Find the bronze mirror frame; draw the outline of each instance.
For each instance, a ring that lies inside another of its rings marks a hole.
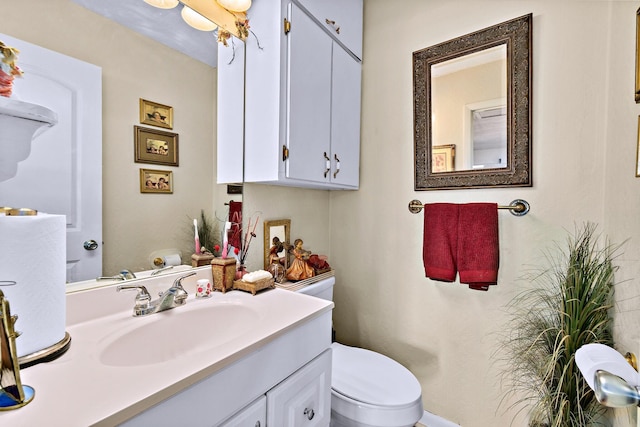
[[[413,53],[414,117],[414,144],[415,176],[414,187],[416,191],[428,190],[503,187],[516,186],[521,187],[532,186],[531,107],[532,83],[532,13],[521,17],[420,50]],[[431,90],[431,66],[452,59],[500,45],[506,43],[507,53],[507,167],[498,169],[470,170],[432,173],[432,151],[433,147],[431,119],[432,115]]]

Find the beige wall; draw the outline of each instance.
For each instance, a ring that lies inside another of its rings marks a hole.
[[[215,171],[215,128],[216,70],[102,17],[68,0],[4,0],[0,22],[1,31],[15,37],[102,67],[103,80],[103,235],[104,247],[103,264],[104,274],[112,275],[125,268],[137,271],[150,268],[148,257],[152,251],[167,248],[185,248],[183,256],[191,257],[192,227],[189,218],[197,217],[202,209],[213,214]],[[179,134],[179,167],[134,163],[133,146],[133,125],[139,124],[139,97],[174,107],[174,132]],[[171,170],[175,179],[173,195],[139,193],[139,168]]]
[[[426,409],[467,427],[509,426],[515,411],[497,405],[502,397],[496,363],[497,335],[510,330],[504,307],[516,293],[527,285],[518,279],[529,267],[544,263],[541,251],[555,240],[562,242],[574,225],[593,220],[615,243],[629,239],[620,258],[616,336],[620,351],[638,351],[638,306],[639,246],[640,181],[634,176],[638,106],[633,102],[636,1],[531,1],[365,0],[362,115],[361,188],[356,192],[332,192],[330,203],[331,233],[331,263],[337,270],[334,319],[338,340],[384,352],[409,367],[420,379]],[[533,115],[534,187],[528,188],[413,192],[413,169],[412,52],[528,13],[533,13],[534,78]],[[532,212],[521,219],[500,211],[501,266],[498,286],[486,293],[472,291],[457,283],[440,283],[425,279],[422,263],[422,215],[411,215],[406,208],[409,201],[416,198],[426,203],[487,201],[505,204],[518,197],[530,201]],[[625,411],[618,411],[621,425],[628,425]],[[518,417],[513,426],[527,425]]]
[[[245,216],[261,217],[249,258],[252,269],[262,265],[262,220],[291,218],[293,238],[302,237],[311,251],[328,254],[337,274],[334,319],[339,341],[384,352],[409,367],[422,383],[425,409],[468,427],[509,426],[515,411],[497,407],[501,394],[495,358],[497,335],[509,330],[504,306],[527,284],[519,280],[526,268],[544,262],[540,252],[584,221],[593,221],[617,243],[629,238],[620,259],[616,332],[619,350],[639,352],[637,298],[639,244],[640,182],[634,177],[638,107],[633,101],[636,3],[623,1],[532,1],[365,0],[363,80],[361,190],[332,192],[246,185]],[[104,199],[105,265],[116,269],[151,250],[181,237],[180,220],[212,205],[213,154],[215,74],[211,69],[97,16],[68,1],[8,0],[0,20],[3,32],[104,67]],[[533,148],[534,186],[530,188],[413,192],[412,51],[529,13],[534,15]],[[483,201],[503,203],[522,197],[532,204],[531,214],[521,218],[500,212],[501,267],[498,286],[486,293],[471,291],[457,283],[447,284],[425,280],[421,259],[422,216],[408,213],[407,203],[416,198],[426,202],[460,202]],[[137,101],[142,97],[174,106],[181,145],[181,166],[175,169],[176,193],[172,196],[150,196],[138,194],[137,165],[132,161],[132,125],[137,124]],[[158,216],[175,222],[158,242],[153,224]],[[628,425],[625,411],[619,411],[619,425]],[[142,236],[131,243],[124,243],[121,236]],[[521,417],[512,425],[526,426]]]

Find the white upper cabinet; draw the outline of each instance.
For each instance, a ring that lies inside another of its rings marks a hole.
[[[298,3],[305,9],[330,33],[336,38],[338,42],[360,59],[362,58],[363,16],[363,4],[362,0],[298,0]]]
[[[362,0],[329,1],[320,9],[325,10],[330,3],[344,17],[354,16],[354,28],[359,28],[359,41],[353,45],[339,38],[346,35],[341,24],[340,34],[331,34],[314,14],[313,2],[294,2],[287,0],[262,0],[254,3],[249,13],[252,34],[244,44],[244,127],[235,126],[237,133],[244,133],[244,182],[251,182],[325,189],[358,189],[359,183],[361,64],[356,51],[361,51]],[[220,105],[218,111],[220,124],[231,111]],[[237,140],[234,136],[225,137],[219,134],[218,145]],[[226,162],[219,149],[219,165]],[[219,79],[219,87],[229,82]],[[233,123],[235,118],[229,118],[229,123]],[[228,66],[219,62],[218,67]],[[219,77],[226,73],[219,70]],[[300,4],[306,4],[306,11]]]
[[[217,105],[217,184],[241,183],[243,179],[244,95],[244,43],[233,36],[229,41],[230,47],[218,46]]]

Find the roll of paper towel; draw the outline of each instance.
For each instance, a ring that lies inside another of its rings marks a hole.
[[[15,281],[15,285],[5,285],[0,288],[9,302],[12,315],[19,316],[14,328],[22,334],[16,339],[16,345],[18,357],[31,354],[49,347],[65,339],[66,305],[65,287],[66,277],[66,223],[65,216],[39,213],[35,216],[6,216],[0,213],[0,284]]]

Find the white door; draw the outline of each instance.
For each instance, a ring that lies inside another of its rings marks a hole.
[[[91,279],[102,274],[102,131],[101,68],[0,33],[0,40],[20,50],[18,64],[24,71],[24,76],[14,81],[14,98],[42,105],[56,112],[59,120],[56,125],[34,139],[29,157],[18,164],[18,171],[15,177],[0,183],[0,206],[19,208],[26,207],[52,214],[65,214],[67,223],[67,282]],[[95,250],[89,242],[86,250],[83,243],[92,241],[97,243]]]

